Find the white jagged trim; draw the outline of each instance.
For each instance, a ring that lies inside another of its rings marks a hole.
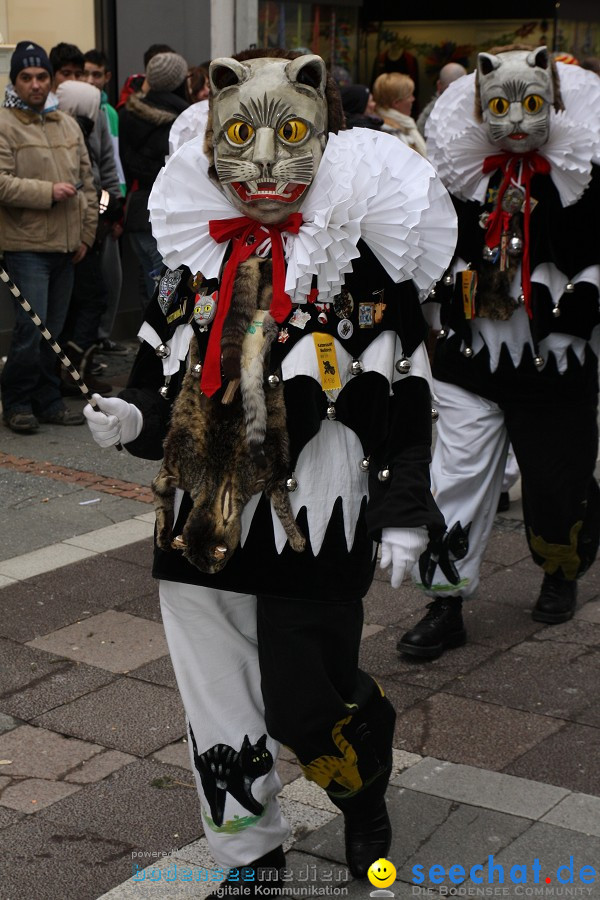
[[[163,373],[165,377],[174,375],[178,372],[182,361],[187,357],[189,347],[193,334],[192,326],[188,324],[179,326],[169,340],[164,342],[157,333],[148,323],[144,321],[137,335],[140,340],[148,343],[154,349],[164,343],[169,349],[169,355],[162,359]]]

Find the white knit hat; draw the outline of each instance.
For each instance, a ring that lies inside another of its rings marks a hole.
[[[58,85],[55,92],[58,99],[59,109],[74,116],[83,115],[95,122],[100,108],[101,94],[98,88],[86,82],[71,80],[66,80]]]
[[[179,54],[172,52],[166,52],[155,55],[149,62],[146,68],[146,79],[151,89],[155,91],[174,91],[185,81],[189,68],[185,59]]]

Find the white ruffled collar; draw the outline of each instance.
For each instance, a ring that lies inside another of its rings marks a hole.
[[[316,275],[320,301],[333,298],[342,288],[345,274],[352,270],[352,260],[359,256],[358,243],[363,238],[394,282],[413,279],[420,290],[428,291],[445,271],[453,255],[457,233],[455,213],[450,198],[431,164],[392,136],[367,129],[351,129],[329,137],[321,163],[301,209],[304,221],[297,235],[286,235],[287,270],[285,288],[293,302],[305,303]],[[165,264],[173,269],[185,265],[208,278],[218,277],[227,247],[212,240],[208,224],[211,219],[230,219],[241,215],[208,177],[202,137],[187,142],[169,159],[156,180],[149,201],[152,229]]]
[[[538,152],[551,163],[550,175],[559,193],[563,206],[572,205],[580,199],[591,179],[592,165],[600,163],[600,79],[593,73],[576,66],[557,63],[565,110],[559,113],[552,112],[548,140]],[[484,158],[498,153],[498,146],[489,140],[486,129],[474,118],[475,77],[473,73],[454,81],[435,103],[426,126],[428,158],[437,169],[445,185],[452,194],[463,200],[483,201],[490,176],[481,172]]]

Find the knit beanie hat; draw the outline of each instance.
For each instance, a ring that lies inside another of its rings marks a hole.
[[[341,88],[340,92],[344,111],[348,115],[359,115],[363,114],[368,102],[370,92],[368,86],[360,84],[353,84]]]
[[[155,55],[149,62],[146,69],[146,79],[151,89],[155,91],[175,91],[185,81],[189,68],[185,59],[177,53],[166,52]]]
[[[101,94],[98,88],[86,82],[81,81],[67,80],[58,85],[55,93],[58,99],[59,109],[74,116],[81,115],[95,122],[100,108]]]
[[[21,41],[16,46],[11,58],[9,78],[13,86],[20,71],[26,68],[32,67],[46,69],[52,78],[53,73],[53,69],[46,51],[39,45],[31,41]]]

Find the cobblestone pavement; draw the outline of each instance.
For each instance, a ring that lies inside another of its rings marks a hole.
[[[0,427],[0,481],[5,510],[0,530],[0,894],[3,900],[71,900],[205,897],[216,885],[215,865],[207,850],[185,742],[184,718],[161,625],[156,586],[150,575],[153,517],[148,486],[159,465],[95,446],[86,428],[44,427],[35,435],[18,435]],[[424,599],[409,582],[396,592],[379,571],[366,600],[361,664],[378,679],[398,709],[394,773],[388,795],[395,836],[390,855],[398,876],[390,888],[395,897],[447,895],[451,888],[461,896],[600,896],[600,716],[597,699],[600,664],[600,563],[596,563],[581,582],[577,614],[571,622],[552,627],[533,622],[530,615],[541,578],[526,549],[517,490],[508,513],[497,518],[486,556],[478,599],[465,606],[469,643],[430,663],[417,663],[398,657],[395,642],[422,615]],[[283,783],[282,804],[291,824],[285,890],[292,895],[367,897],[372,886],[349,878],[344,863],[341,819],[321,790],[303,780],[295,759],[285,750],[278,764]],[[124,383],[134,350],[127,357],[109,360],[105,374],[117,388]]]

